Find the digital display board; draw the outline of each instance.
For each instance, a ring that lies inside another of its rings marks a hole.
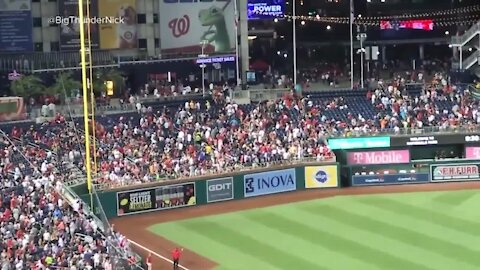
[[[440,135],[435,135],[427,136],[429,135],[421,136],[399,136],[391,138],[391,147],[417,146],[442,145],[457,144],[473,143],[478,142],[480,136],[473,134],[474,135],[461,134],[444,134]]]
[[[248,20],[263,19],[269,19],[283,16],[285,12],[285,0],[248,0],[247,7]]]
[[[383,30],[390,30],[409,29],[416,30],[433,31],[434,27],[434,25],[433,20],[411,20],[395,21],[391,21],[384,20],[380,21],[380,29]]]

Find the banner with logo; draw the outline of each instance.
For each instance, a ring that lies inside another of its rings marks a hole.
[[[244,175],[244,197],[252,197],[270,194],[272,194],[296,190],[296,176],[295,169],[285,169],[287,170],[272,171],[252,174]]]
[[[352,176],[352,186],[382,185],[403,184],[425,183],[429,183],[429,173],[403,173],[401,174],[385,174],[363,175],[356,175]]]
[[[391,138],[386,136],[380,137],[369,137],[347,138],[334,138],[328,139],[328,145],[330,149],[335,150],[361,149],[376,148],[389,148],[391,145]]]
[[[235,30],[234,4],[233,0],[199,1],[165,0],[160,0],[159,7],[160,29],[160,40],[162,52],[166,53],[193,52],[197,53],[201,51],[202,41],[206,41],[205,48],[205,52],[210,53],[214,52],[219,53],[232,52],[235,48]]]
[[[155,188],[151,188],[128,191],[117,192],[117,216],[121,216],[158,210],[162,210],[196,205],[195,183],[185,183],[173,185],[162,186]]]
[[[444,164],[432,165],[430,166],[431,174],[431,178],[432,182],[439,182],[462,181],[473,181],[480,180],[480,176],[479,169],[480,163],[460,163]]]
[[[309,166],[305,167],[305,188],[322,188],[337,187],[339,186],[338,175],[338,165],[325,165],[323,166]]]
[[[31,0],[17,0],[13,1],[7,0],[0,0],[0,52],[29,52],[33,51],[33,21],[31,7]]]
[[[222,201],[230,200],[234,198],[234,192],[233,177],[223,178],[217,179],[207,180],[206,184],[207,192],[206,190],[207,198],[207,203],[217,202]]]
[[[142,212],[149,211],[156,209],[155,194],[155,189],[143,189],[139,190],[120,192],[117,193],[117,215],[120,216]]]
[[[100,0],[98,3],[98,11],[101,18],[106,17],[119,18],[120,20],[99,25],[100,49],[132,49],[137,48],[137,23],[136,0]]]
[[[80,26],[78,18],[78,0],[59,0],[58,4],[59,14],[58,14],[62,21],[59,26],[60,28],[60,50],[69,51],[78,51],[80,48]],[[92,49],[98,49],[99,33],[99,24],[94,23],[90,24],[91,42]],[[98,11],[97,0],[90,0],[90,18],[98,17]],[[84,14],[86,17],[87,11],[87,6],[85,3],[84,8]],[[87,25],[85,25],[85,38],[88,39],[87,32]]]
[[[410,163],[410,154],[409,150],[392,150],[390,151],[379,151],[357,152],[351,152],[347,153],[347,164],[351,165],[388,164],[395,164]]]

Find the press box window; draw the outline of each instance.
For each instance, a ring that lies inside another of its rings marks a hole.
[[[146,49],[147,47],[147,39],[138,39],[138,47],[141,49]]]
[[[137,23],[140,24],[146,24],[146,14],[138,14],[137,17]]]
[[[33,17],[33,27],[42,27],[42,18],[37,17]]]

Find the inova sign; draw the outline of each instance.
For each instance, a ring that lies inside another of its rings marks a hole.
[[[234,198],[234,193],[233,180],[232,176],[227,178],[223,178],[210,180],[207,180],[207,202],[209,203],[230,200]]]

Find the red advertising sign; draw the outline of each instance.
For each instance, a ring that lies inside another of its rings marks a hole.
[[[449,164],[435,165],[431,165],[431,169],[432,181],[465,181],[480,180],[479,169],[479,164],[470,163],[464,164],[456,163],[458,164]]]
[[[393,150],[391,151],[380,151],[358,152],[353,152],[347,153],[347,163],[354,165],[377,164],[395,164],[410,163],[410,154],[409,150]]]
[[[416,30],[433,31],[434,25],[433,20],[414,20],[394,21],[390,21],[382,20],[384,21],[380,21],[380,26],[381,30],[398,29],[411,29]]]

